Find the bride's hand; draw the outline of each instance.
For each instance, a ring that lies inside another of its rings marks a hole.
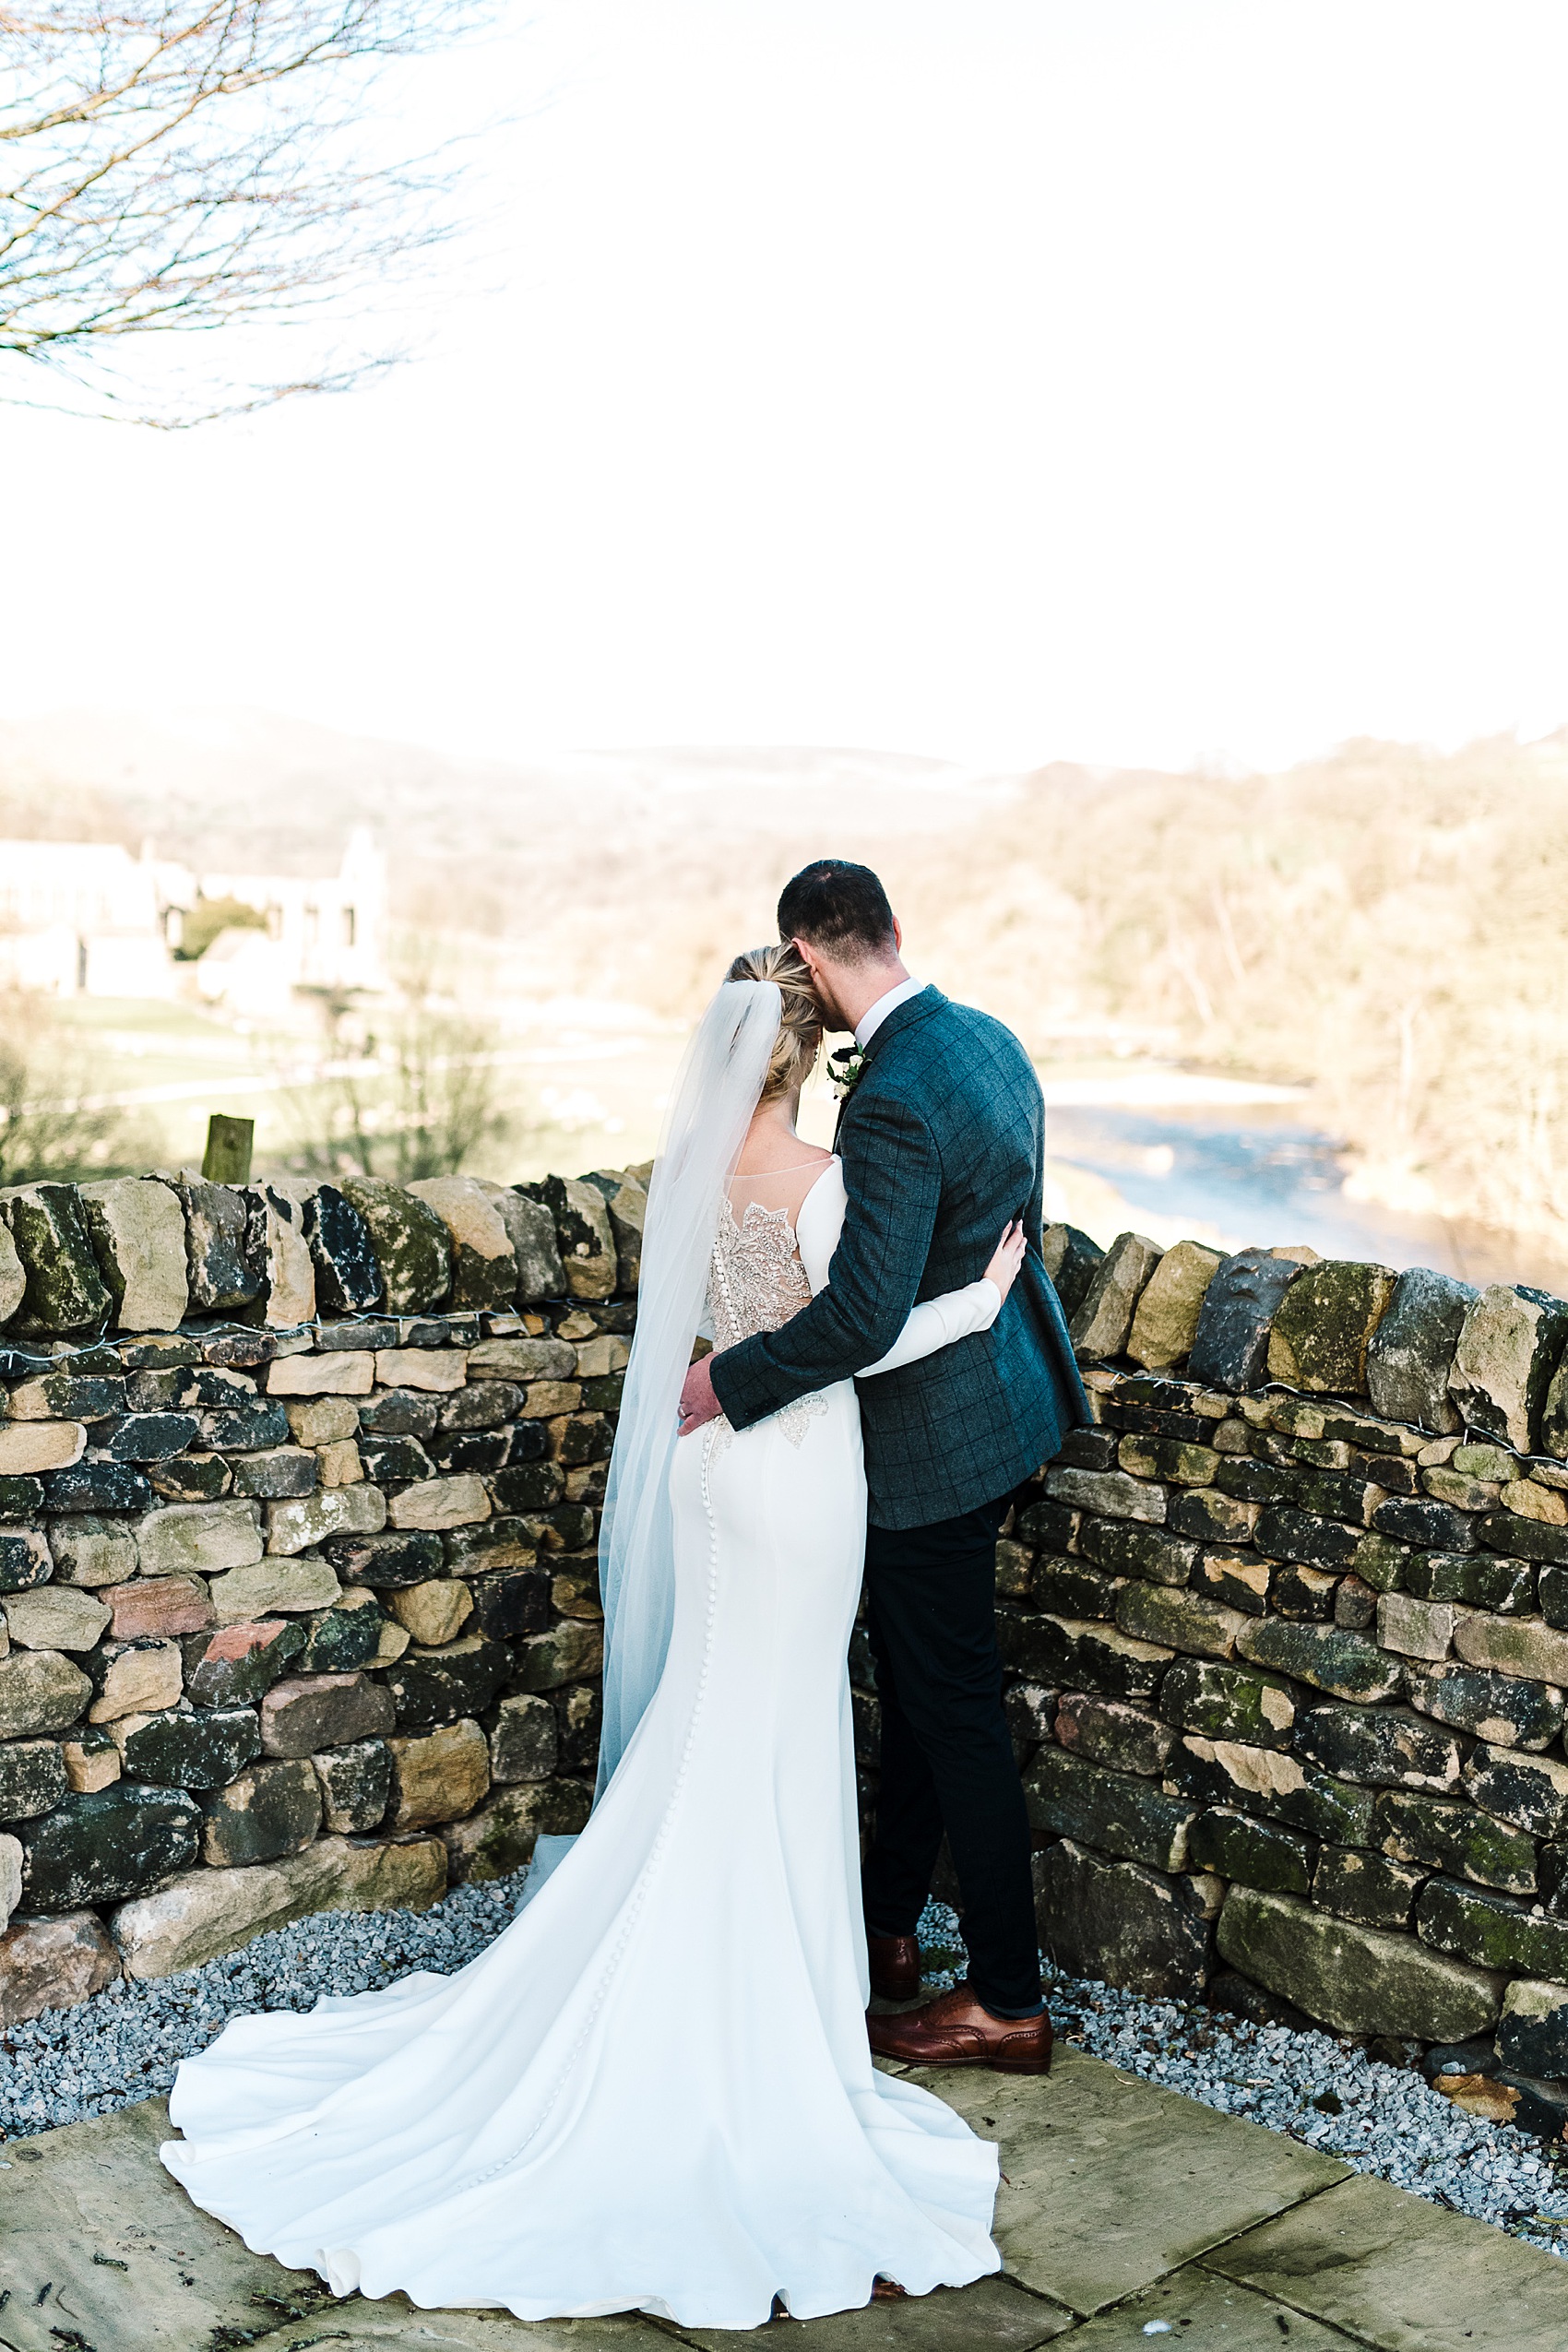
[[[993,1282],[1004,1302],[1026,1254],[1027,1243],[1021,1220],[1014,1220],[1004,1229],[993,1256],[984,1270],[984,1278]]]

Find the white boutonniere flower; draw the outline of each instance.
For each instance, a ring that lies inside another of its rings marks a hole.
[[[860,1080],[864,1065],[863,1052],[859,1046],[852,1045],[833,1051],[828,1057],[828,1077],[842,1101],[847,1100]]]

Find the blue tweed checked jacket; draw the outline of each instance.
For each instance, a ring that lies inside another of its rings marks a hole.
[[[1061,1307],[1041,1259],[1044,1106],[1033,1068],[1018,1041],[1003,1024],[928,987],[889,1013],[872,1037],[840,1120],[838,1140],[849,1206],[826,1289],[779,1331],[756,1335],[712,1358],[713,1388],[732,1427],[744,1429],[797,1397],[849,1377],[890,1349],[914,1304],[980,1278],[1007,1222],[1023,1212],[1030,1253],[995,1324],[860,1388],[872,1523],[893,1530],[928,1525],[1004,1495],[1056,1453],[1067,1430],[1090,1419]]]

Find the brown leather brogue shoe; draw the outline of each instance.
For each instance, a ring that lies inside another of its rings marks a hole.
[[[1015,2020],[995,2017],[976,2000],[964,1983],[917,2009],[897,2013],[868,2015],[868,2032],[873,2053],[915,2065],[974,2065],[1006,2073],[1044,2073],[1051,2070],[1052,2031],[1047,2013]]]
[[[916,2001],[921,1991],[921,1975],[920,1946],[916,1936],[877,1936],[867,1934],[871,1992],[875,1998],[894,2002]]]

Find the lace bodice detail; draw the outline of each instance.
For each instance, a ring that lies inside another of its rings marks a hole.
[[[788,1210],[748,1202],[739,1220],[726,1194],[720,1206],[708,1273],[707,1300],[715,1347],[719,1351],[760,1332],[777,1331],[811,1302],[813,1294]],[[827,1408],[821,1396],[810,1395],[783,1407],[773,1419],[793,1444],[802,1443],[809,1423]],[[721,1420],[719,1443],[727,1443],[730,1425]]]
[[[752,1200],[738,1221],[726,1194],[719,1213],[709,1269],[707,1297],[716,1348],[723,1349],[761,1331],[776,1331],[811,1302],[812,1289],[800,1256],[796,1234],[786,1208],[769,1209]]]

